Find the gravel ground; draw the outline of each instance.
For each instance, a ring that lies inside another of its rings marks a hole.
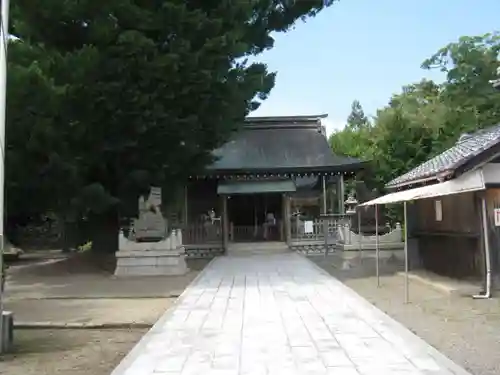
[[[482,300],[474,300],[468,296],[447,295],[430,286],[424,285],[417,281],[410,281],[410,304],[404,304],[404,278],[394,273],[402,268],[396,264],[385,264],[381,266],[381,287],[377,288],[374,261],[365,260],[362,266],[358,264],[348,270],[339,269],[340,261],[333,256],[329,257],[311,257],[310,259],[331,274],[336,277],[380,309],[402,324],[454,361],[475,375],[500,375],[500,303],[500,299]]]
[[[6,286],[6,300],[51,299],[74,298],[161,298],[179,295],[205,266],[209,260],[205,259],[188,260],[187,263],[190,270],[186,275],[176,276],[115,277],[109,272],[100,270],[93,265],[86,263],[80,259],[71,258],[45,261],[28,266],[22,265],[14,265],[9,268]]]
[[[5,375],[46,375],[63,374],[86,375],[109,375],[111,372],[146,332],[143,328],[132,330],[15,330],[16,347],[13,353],[0,358],[0,374]]]
[[[73,299],[53,300],[49,299],[33,300],[22,300],[8,301],[4,304],[6,309],[14,312],[16,322],[21,323],[37,322],[111,324],[127,325],[136,323],[153,325],[164,312],[175,302],[176,298],[151,298],[135,299],[131,298],[123,299],[114,298],[112,299]]]
[[[6,308],[14,312],[16,321],[21,322],[86,323],[101,324],[111,323],[116,324],[144,323],[153,324],[174,303],[176,298],[206,265],[209,260],[188,260],[189,273],[182,276],[114,278],[108,269],[102,267],[102,263],[78,255],[67,258],[46,259],[14,264],[9,270],[9,275],[6,287]],[[0,357],[0,375],[46,375],[61,374],[92,375],[109,375],[122,359],[148,330],[133,328],[128,330],[64,329],[51,330],[43,329],[17,329],[14,333],[15,348],[13,353]]]

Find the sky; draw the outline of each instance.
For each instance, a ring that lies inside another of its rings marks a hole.
[[[392,94],[399,92],[402,86],[426,78],[442,81],[445,77],[438,71],[427,71],[420,68],[422,62],[449,43],[457,41],[460,36],[472,36],[500,30],[500,0],[341,0],[317,16],[304,22],[299,21],[294,29],[284,34],[276,34],[274,48],[260,55],[257,60],[267,63],[270,71],[277,72],[276,84],[269,97],[251,116],[307,115],[325,113],[329,115],[325,123],[328,133],[343,127],[350,112],[352,101],[356,99],[360,101],[367,115],[375,115],[377,109],[386,105]]]

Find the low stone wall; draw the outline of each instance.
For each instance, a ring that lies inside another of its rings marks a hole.
[[[349,226],[341,226],[338,231],[339,241],[345,245],[359,246],[359,244],[368,248],[371,246],[375,247],[376,241],[376,235],[360,235],[352,231]],[[379,247],[385,244],[404,244],[403,239],[403,231],[401,226],[398,222],[395,228],[388,233],[378,236]]]
[[[328,239],[328,253],[335,252],[352,253],[357,254],[360,250],[364,253],[371,253],[375,256],[377,240],[376,236],[371,236],[359,235],[351,231],[349,225],[337,227],[336,235]],[[403,234],[401,226],[397,224],[395,229],[386,234],[378,236],[378,244],[380,255],[387,253],[393,253],[398,254],[404,250],[404,243],[402,239]],[[325,254],[325,240],[317,239],[315,240],[306,240],[292,241],[289,247],[293,250],[306,255],[318,255]]]
[[[325,255],[325,244],[318,242],[316,243],[307,243],[309,244],[293,243],[289,246],[292,250],[305,255]],[[348,247],[341,245],[328,245],[328,253],[343,254],[344,257],[351,258],[359,256],[359,249],[356,247]],[[382,257],[386,256],[389,257],[393,254],[399,257],[404,255],[404,245],[398,244],[387,244],[388,245],[379,248],[379,256]],[[363,255],[369,257],[376,257],[376,250],[372,247],[364,247],[362,250]]]

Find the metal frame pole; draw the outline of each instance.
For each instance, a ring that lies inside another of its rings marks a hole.
[[[483,245],[485,260],[485,278],[486,276],[485,285],[485,289],[484,294],[474,295],[473,294],[473,298],[478,299],[486,299],[491,298],[492,294],[491,289],[491,264],[490,245],[488,229],[488,223],[487,214],[488,216],[486,199],[483,195],[481,198],[481,213],[482,227]]]
[[[3,316],[3,303],[4,295],[3,291],[4,269],[4,248],[5,244],[4,229],[4,213],[5,209],[4,205],[5,161],[5,128],[6,106],[7,74],[7,56],[8,34],[9,6],[9,0],[1,0],[0,56],[0,154],[0,207],[0,353],[4,353],[4,337],[5,339]]]
[[[323,227],[323,231],[325,250],[325,254],[323,255],[327,256],[328,254],[328,220],[326,216],[327,212],[327,206],[326,185],[326,175],[323,175],[322,178],[323,201],[323,216]]]
[[[377,287],[380,287],[380,282],[379,261],[379,238],[378,217],[378,205],[375,205],[375,232],[376,260],[376,269]]]
[[[361,261],[363,258],[362,240],[361,233],[361,210],[359,206],[358,209],[358,247],[360,258]]]
[[[405,303],[409,303],[409,279],[408,275],[409,269],[408,248],[408,239],[407,218],[407,203],[405,200],[404,205],[404,239],[405,267]]]

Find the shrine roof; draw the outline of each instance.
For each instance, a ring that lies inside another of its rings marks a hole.
[[[337,173],[354,172],[364,167],[364,162],[358,159],[340,156],[333,153],[328,143],[321,121],[326,115],[309,116],[257,117],[248,117],[242,129],[235,133],[231,139],[214,153],[218,160],[209,167],[212,172],[227,173],[237,173],[241,172],[250,173]]]

